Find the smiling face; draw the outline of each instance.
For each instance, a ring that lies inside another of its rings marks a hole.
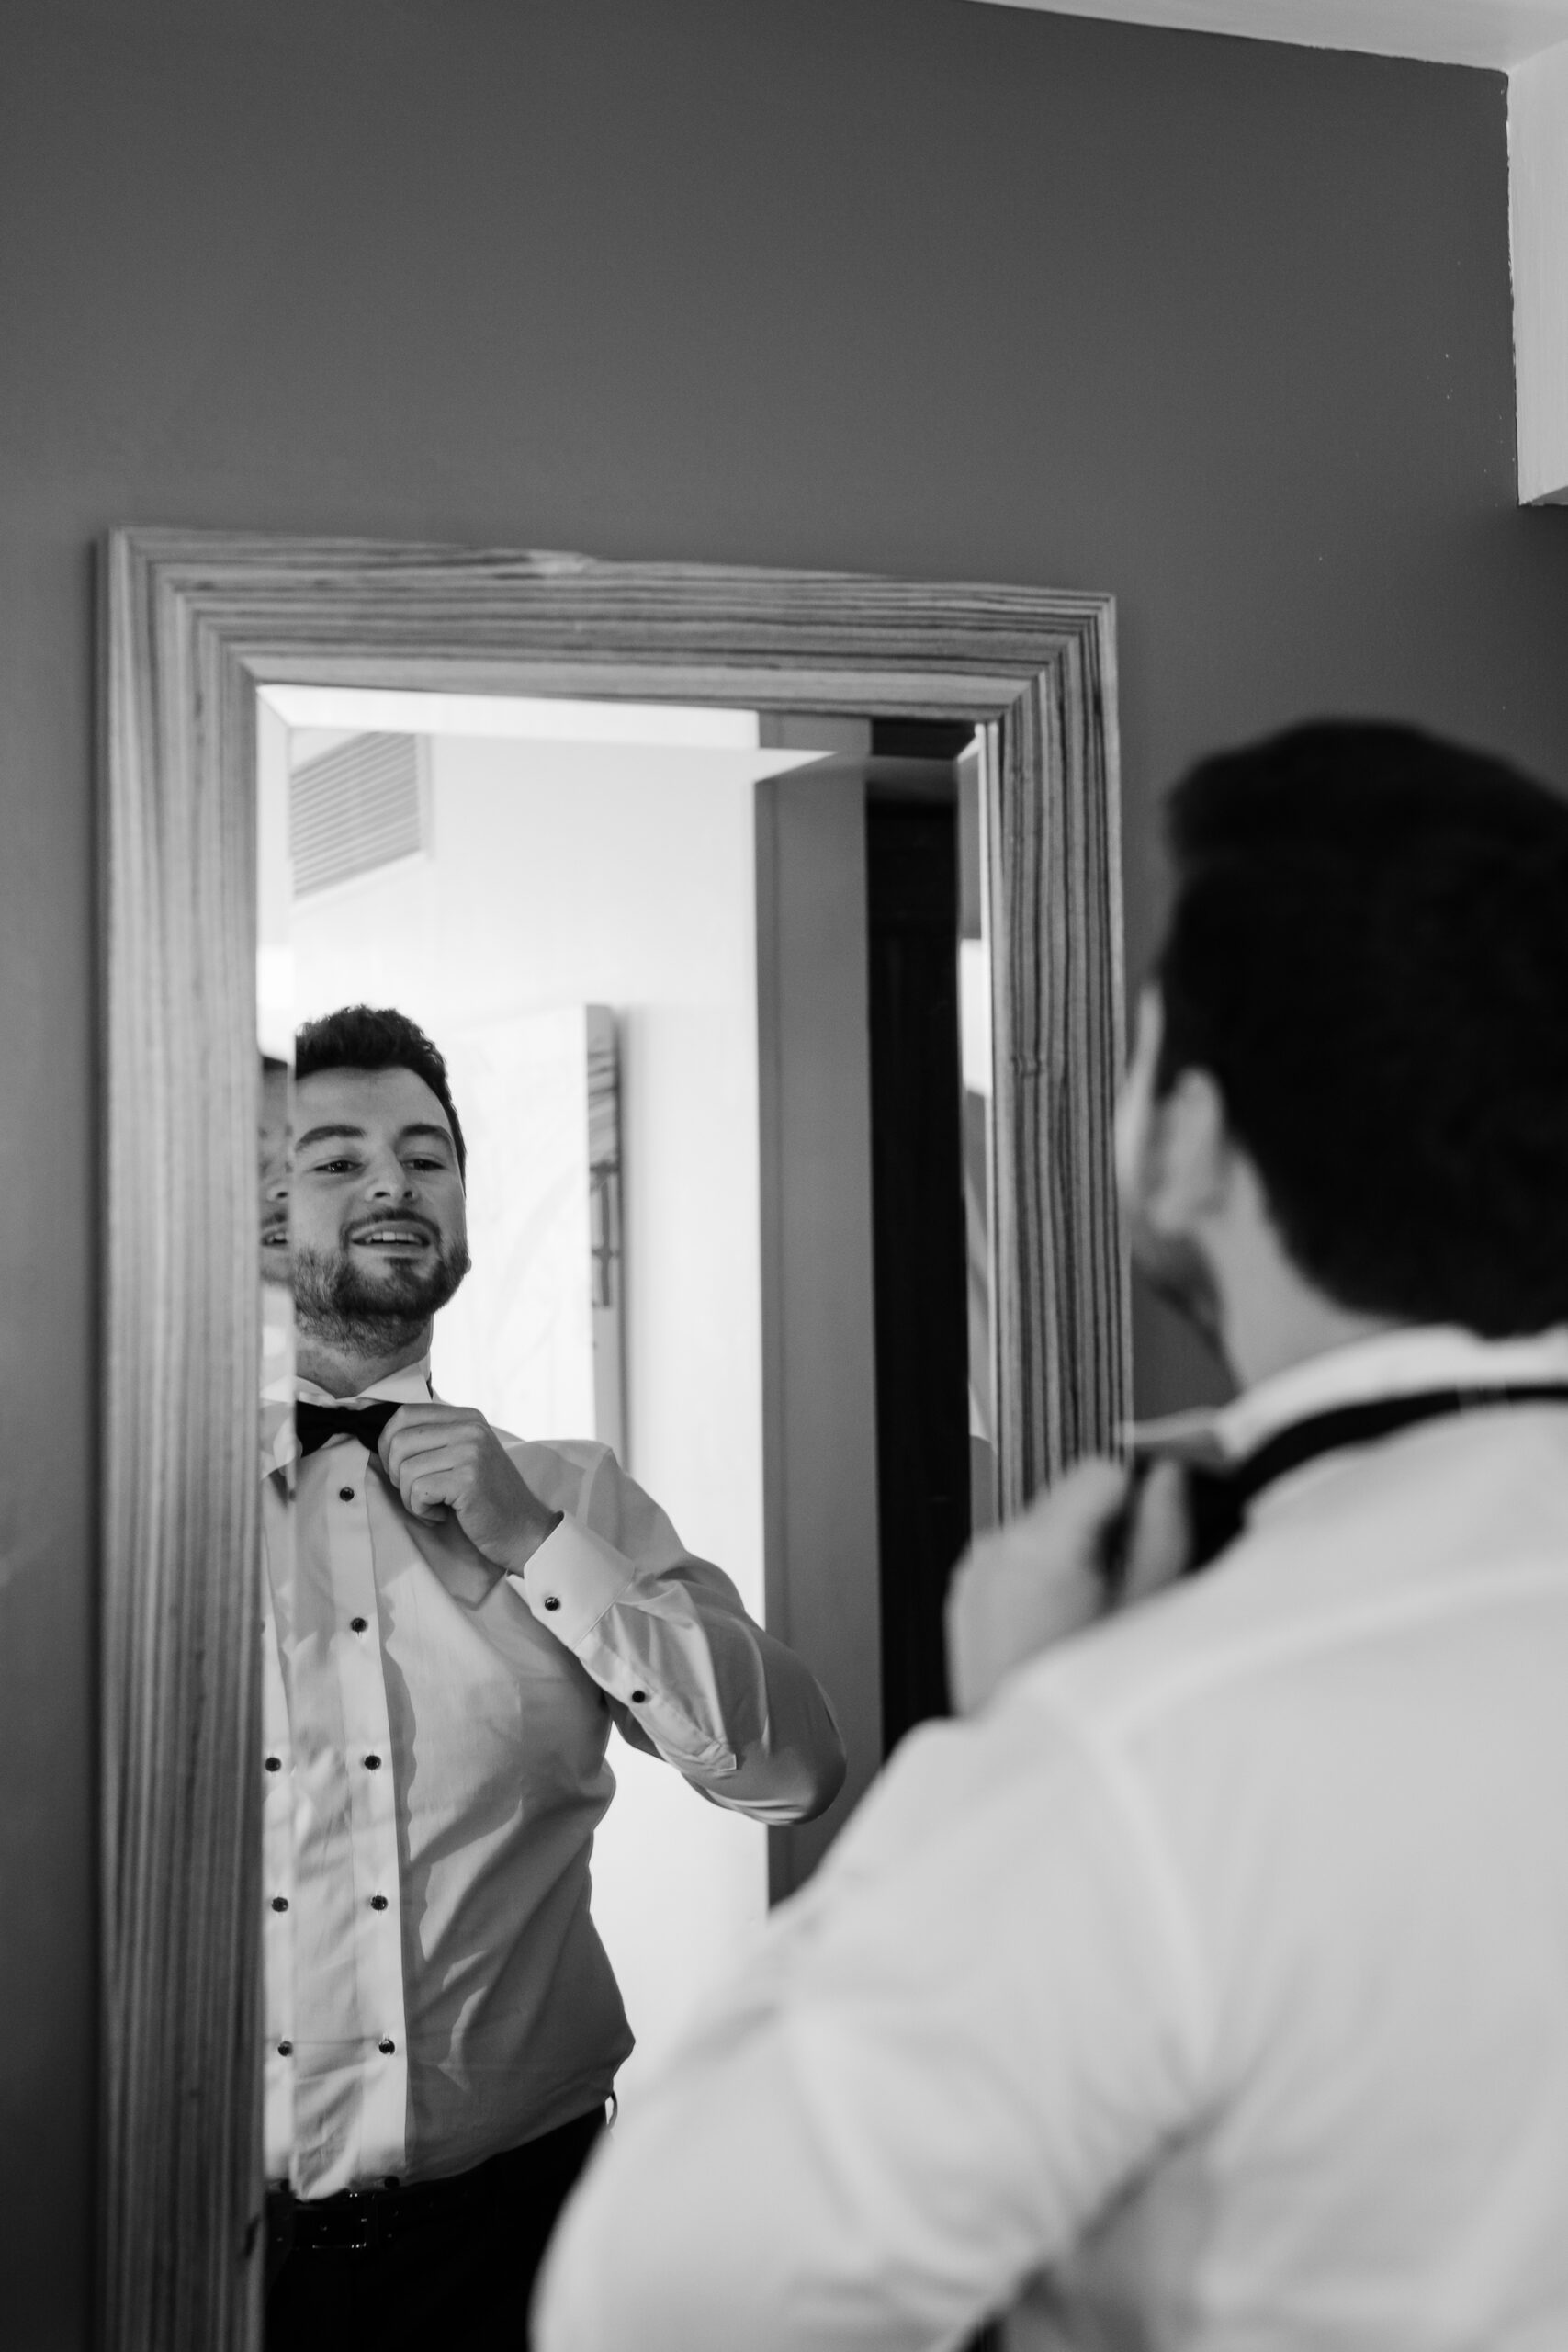
[[[295,1085],[291,1215],[296,1309],[300,1329],[338,1349],[379,1358],[417,1340],[434,1312],[451,1297],[468,1270],[465,1197],[450,1126],[437,1097],[415,1072],[397,1067],[372,1070],[344,1069],[317,1071]]]

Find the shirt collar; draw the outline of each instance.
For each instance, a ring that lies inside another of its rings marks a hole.
[[[1218,1410],[1201,1410],[1135,1425],[1126,1433],[1137,1448],[1168,1451],[1200,1460],[1238,1462],[1280,1430],[1311,1416],[1340,1407],[1439,1388],[1493,1387],[1506,1384],[1568,1379],[1568,1325],[1526,1338],[1489,1340],[1458,1326],[1404,1327],[1325,1351],[1259,1382]]]
[[[429,1378],[430,1359],[428,1354],[417,1363],[389,1374],[349,1396],[335,1396],[306,1379],[296,1378],[295,1400],[330,1407],[348,1407],[376,1399],[390,1399],[400,1403],[429,1402],[432,1393]]]

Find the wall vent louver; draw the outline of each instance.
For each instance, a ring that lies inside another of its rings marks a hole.
[[[296,899],[429,849],[428,796],[423,740],[408,734],[361,733],[298,768],[290,779],[290,847]]]

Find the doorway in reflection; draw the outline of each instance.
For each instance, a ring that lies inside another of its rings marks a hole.
[[[875,726],[865,784],[867,947],[875,1311],[883,1736],[886,1751],[915,1723],[946,1710],[942,1612],[948,1576],[973,1532],[995,1519],[990,1301],[990,977],[985,951],[978,753],[965,727],[896,720]]]
[[[520,1436],[603,1438],[670,1513],[687,1545],[732,1575],[749,1608],[807,1656],[845,1723],[856,1794],[898,1735],[942,1705],[939,1612],[948,1569],[990,1502],[988,1002],[978,757],[964,729],[736,710],[271,687],[261,696],[263,1044],[283,1055],[296,1025],[349,1002],[398,1006],[441,1046],[468,1138],[470,1278],[435,1322],[434,1388]],[[732,1969],[775,1894],[802,1876],[842,1812],[770,1870],[766,1832],[696,1800],[675,1773],[615,1739],[617,1796],[594,1843],[593,1910],[639,2041],[619,2086],[628,2098],[716,1981]],[[804,1156],[833,1206],[789,1240],[778,1205]],[[807,896],[834,875],[834,938],[814,943],[791,916],[790,863]],[[787,1398],[809,1383],[837,1442],[811,1452]],[[831,1547],[826,1607],[800,1589],[799,1554]],[[814,1284],[823,1310],[813,1335],[799,1310]]]

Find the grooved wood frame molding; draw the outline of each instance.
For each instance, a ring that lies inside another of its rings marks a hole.
[[[991,722],[996,729],[986,817],[995,978],[998,1370],[1003,1508],[1015,1509],[1066,1458],[1111,1441],[1129,1402],[1125,1267],[1114,1202],[1111,1130],[1122,1022],[1112,605],[1108,596],[784,571],[603,562],[578,557],[134,530],[113,536],[105,560],[104,870],[107,1045],[103,1880],[106,2041],[100,2261],[102,2342],[115,2352],[245,2352],[260,2341],[259,1786],[254,705],[269,682],[617,698]]]

